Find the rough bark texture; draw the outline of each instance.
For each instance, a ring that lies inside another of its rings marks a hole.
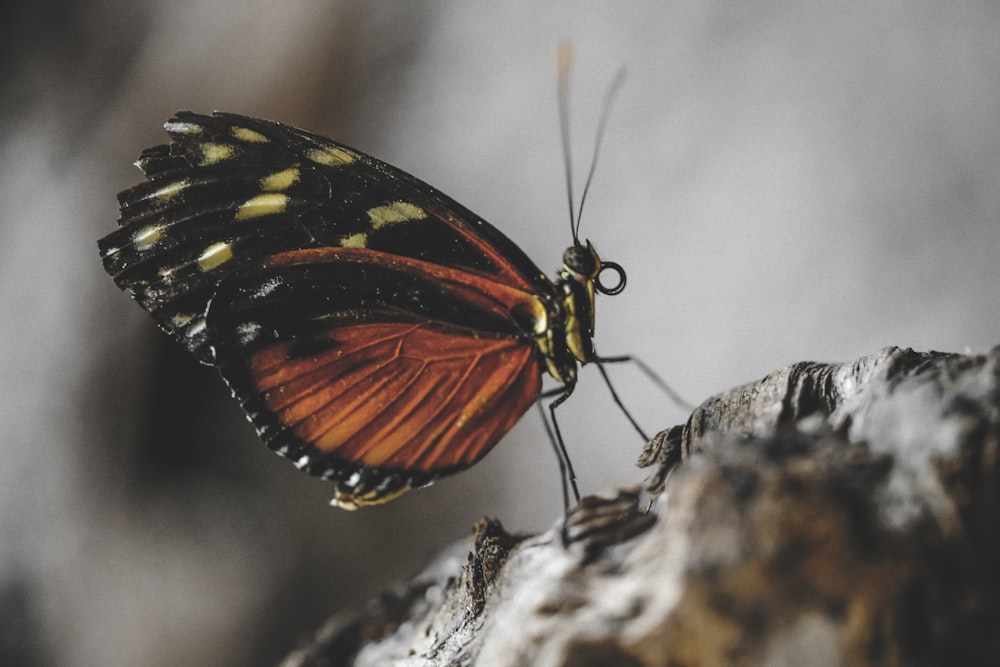
[[[926,353],[890,348],[848,364],[800,363],[705,401],[684,424],[662,432],[649,444],[639,463],[653,468],[648,489],[623,488],[606,497],[589,497],[546,534],[530,536],[508,534],[497,520],[483,519],[471,541],[452,546],[402,588],[372,601],[366,609],[333,617],[309,645],[287,657],[285,667],[329,665],[885,665],[1000,665],[1000,347],[983,356]]]

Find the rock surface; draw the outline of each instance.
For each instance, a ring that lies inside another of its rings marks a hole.
[[[332,665],[833,665],[1000,665],[1000,347],[982,356],[929,353],[889,348],[849,364],[800,363],[704,401],[684,424],[659,433],[648,445],[639,463],[653,469],[647,489],[625,488],[585,499],[544,535],[510,535],[497,520],[483,519],[470,541],[454,545],[403,587],[370,602],[366,609],[334,616],[310,643],[287,657],[285,667]]]

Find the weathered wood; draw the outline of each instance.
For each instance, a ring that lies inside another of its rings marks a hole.
[[[983,356],[926,353],[890,348],[848,364],[800,363],[705,401],[684,424],[662,432],[649,444],[639,463],[653,468],[647,491],[626,487],[603,497],[586,497],[562,524],[539,536],[509,535],[498,521],[483,519],[471,541],[454,545],[399,590],[384,595],[360,611],[334,616],[311,644],[288,656],[285,667],[313,665],[883,665],[1000,665],[1000,347]]]

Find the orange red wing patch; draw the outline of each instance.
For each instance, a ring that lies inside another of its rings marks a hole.
[[[291,343],[279,342],[254,352],[249,359],[250,374],[268,409],[276,416],[281,426],[322,454],[368,467],[417,470],[430,473],[467,467],[480,459],[527,410],[540,392],[541,378],[531,342],[504,337],[490,337],[454,327],[443,327],[431,322],[409,323],[388,322],[339,326],[325,331],[318,337],[330,347],[304,358],[294,358]]]

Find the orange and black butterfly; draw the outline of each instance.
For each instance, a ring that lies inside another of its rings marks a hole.
[[[625,274],[617,264],[602,261],[593,247],[574,238],[556,280],[551,282],[513,242],[475,214],[411,175],[330,139],[277,123],[228,113],[208,115],[180,112],[164,124],[172,143],[147,149],[136,162],[148,180],[120,194],[120,228],[98,242],[106,271],[173,337],[203,362],[218,369],[266,444],[301,469],[335,483],[334,504],[349,509],[383,502],[478,462],[542,394],[543,373],[560,382],[552,409],[574,391],[579,363],[600,362],[593,347],[595,291],[612,295],[624,288]],[[616,274],[612,286],[600,282],[602,270]],[[568,462],[556,427],[561,466]]]

